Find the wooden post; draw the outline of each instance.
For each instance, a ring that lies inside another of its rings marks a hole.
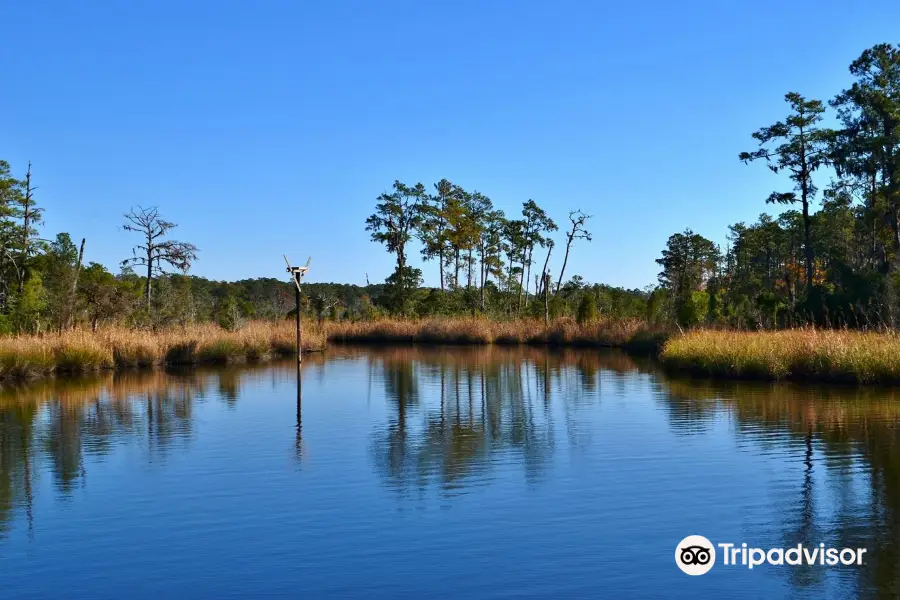
[[[69,299],[65,323],[65,329],[71,329],[74,323],[77,288],[79,275],[82,268],[85,241],[84,237],[81,241],[80,250],[78,256],[78,260],[69,295]]]
[[[296,332],[297,354],[297,359],[298,365],[302,363],[302,333],[301,310],[301,297],[299,283],[299,274],[295,274],[296,286],[295,292],[296,308]]]
[[[304,267],[292,267],[289,260],[285,254],[284,259],[287,266],[287,271],[291,274],[295,287],[296,326],[296,340],[297,360],[298,368],[302,363],[302,331],[301,308],[301,302],[300,283],[303,276],[308,272],[311,261],[310,257]]]

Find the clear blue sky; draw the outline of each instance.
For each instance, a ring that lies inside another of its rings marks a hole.
[[[174,232],[202,249],[193,273],[217,279],[283,275],[282,252],[299,261],[313,255],[312,281],[379,282],[391,272],[393,258],[369,240],[363,226],[377,196],[396,179],[429,185],[443,177],[486,194],[509,213],[532,197],[562,223],[575,207],[593,214],[594,243],[576,248],[567,272],[593,280],[637,288],[656,281],[656,259],[668,236],[687,227],[722,243],[729,223],[754,220],[780,181],[761,165],[742,166],[736,154],[753,147],[750,132],[783,116],[787,90],[827,100],[850,80],[846,67],[865,48],[879,42],[897,42],[900,2],[886,0],[863,3],[816,1],[606,3],[554,1],[359,2],[125,0],[80,2],[37,0],[5,3],[3,36],[0,153],[20,174],[32,159],[40,203],[46,207],[45,236],[62,230],[87,239],[86,258],[112,267],[130,254],[131,235],[121,230],[122,214],[132,205],[155,205],[180,227]],[[427,283],[436,283],[436,264],[424,265]]]

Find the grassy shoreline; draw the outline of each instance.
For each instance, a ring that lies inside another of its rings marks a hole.
[[[585,347],[616,347],[640,351],[659,351],[669,334],[668,330],[651,326],[641,320],[599,321],[581,326],[574,319],[562,318],[547,324],[540,320],[493,321],[481,318],[445,318],[421,320],[402,320],[386,319],[377,321],[333,323],[327,326],[328,342],[349,343],[407,343],[461,345],[521,345]]]
[[[614,347],[657,355],[665,369],[722,379],[803,380],[865,384],[900,384],[900,332],[869,332],[801,329],[767,332],[700,330],[677,333],[639,321],[602,321],[581,325],[571,319],[560,319],[545,325],[541,320],[492,321],[481,318],[446,318],[418,320],[387,319],[368,322],[304,323],[304,352],[324,350],[328,343],[533,346],[584,348]],[[80,373],[139,367],[247,363],[294,355],[295,333],[293,321],[274,323],[252,322],[232,333],[213,325],[200,325],[155,332],[110,328],[93,331],[78,330],[57,334],[0,338],[0,379],[29,379],[60,373]]]
[[[154,332],[114,328],[101,329],[96,332],[77,330],[56,334],[19,336],[0,338],[0,379],[41,377],[57,373],[80,373],[113,369],[140,367],[256,362],[294,354],[296,346],[294,323],[269,323],[253,322],[236,332],[228,332],[214,325],[200,325]],[[305,326],[303,345],[305,351],[323,350],[325,345],[325,335],[321,328],[311,324]]]
[[[728,379],[800,380],[836,383],[877,384],[883,385],[900,383],[900,332],[867,332],[843,330],[818,330],[809,328],[767,332],[696,330],[673,336],[663,347],[659,357],[665,368],[697,375]]]
[[[123,368],[256,362],[294,355],[296,346],[293,320],[276,323],[252,322],[232,333],[210,324],[154,332],[111,327],[95,331],[78,330],[40,335],[23,335],[0,338],[0,379],[35,378],[55,374],[92,372]],[[448,318],[421,320],[400,320],[388,319],[369,322],[304,323],[303,352],[324,350],[328,343],[380,344],[516,345],[588,347],[620,347],[637,351],[658,352],[667,336],[667,332],[638,321],[599,322],[583,326],[570,319],[561,319],[546,325],[540,320],[523,320],[499,322],[478,318]]]
[[[327,333],[329,342],[371,343],[482,344],[581,347],[614,347],[655,354],[666,369],[690,374],[723,379],[794,380],[883,385],[900,383],[900,332],[868,332],[841,330],[800,329],[758,332],[702,329],[683,332],[675,332],[640,321],[600,321],[582,326],[570,319],[559,319],[547,325],[537,320],[497,322],[474,318],[453,318],[417,321],[399,320],[330,324]]]

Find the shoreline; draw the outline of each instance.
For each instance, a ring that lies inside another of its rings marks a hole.
[[[703,329],[675,332],[640,321],[599,321],[581,325],[571,319],[559,319],[546,325],[538,320],[492,321],[481,318],[447,318],[439,319],[304,323],[303,352],[326,352],[329,345],[382,346],[484,346],[550,348],[613,348],[653,357],[668,373],[724,380],[789,381],[870,385],[900,384],[900,333],[804,329],[757,332]],[[0,339],[0,380],[32,380],[55,375],[70,375],[141,368],[265,363],[295,356],[296,346],[293,320],[274,323],[251,322],[233,332],[212,325],[200,325],[155,332],[110,328],[93,332],[82,330],[38,336],[19,336]]]
[[[884,386],[900,384],[900,333],[845,330],[806,329],[797,329],[759,332],[718,330],[693,330],[671,337],[660,351],[659,360],[666,369],[685,374],[720,379],[770,381],[790,381]]]
[[[262,362],[275,358],[291,356],[297,351],[293,324],[252,322],[237,331],[227,331],[215,325],[198,325],[155,332],[117,328],[105,328],[97,331],[75,330],[60,333],[0,338],[0,380],[35,379],[56,374],[74,375],[93,372],[155,367],[232,364]],[[325,337],[321,329],[313,325],[304,332],[303,353],[323,350],[325,346]]]
[[[882,386],[900,384],[900,332],[883,332],[815,329],[809,328],[771,331],[749,331],[698,329],[678,332],[637,320],[621,321],[596,321],[589,324],[579,324],[571,319],[559,319],[546,325],[541,321],[526,320],[502,322],[473,318],[415,321],[389,320],[335,325],[328,332],[328,341],[363,345],[384,344],[479,345],[585,348],[617,348],[632,353],[653,356],[668,373],[725,380],[788,381]]]
[[[416,321],[387,319],[367,322],[329,324],[326,333],[328,342],[363,344],[493,345],[513,346],[518,345],[584,348],[617,348],[639,351],[659,352],[667,339],[672,335],[672,331],[638,320],[598,321],[579,325],[574,319],[560,318],[546,324],[541,320],[529,320],[494,321],[477,318],[439,318]]]

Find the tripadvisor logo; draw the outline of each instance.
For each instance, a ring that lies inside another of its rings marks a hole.
[[[750,547],[746,544],[722,543],[714,544],[705,537],[697,535],[689,535],[676,545],[675,554],[676,565],[685,573],[694,576],[706,574],[716,564],[717,552],[716,548],[720,549],[723,567],[739,565],[752,569],[763,564],[796,566],[805,565],[814,566],[861,565],[866,548],[826,548],[824,543],[814,546],[805,546],[801,544],[787,549],[779,548],[766,549]]]
[[[716,561],[716,554],[714,546],[707,538],[697,535],[690,535],[682,540],[676,547],[675,556],[676,563],[681,570],[685,573],[693,576],[702,575],[708,572],[714,565]]]

